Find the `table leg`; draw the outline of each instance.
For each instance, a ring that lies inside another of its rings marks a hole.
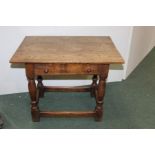
[[[26,73],[28,81],[28,87],[31,100],[31,108],[32,120],[36,122],[39,121],[40,121],[40,113],[37,101],[37,89],[35,81],[34,70],[34,66],[30,64],[27,64],[26,67]]]
[[[93,81],[91,85],[91,97],[94,97],[95,95],[95,90],[97,86],[97,75],[94,75],[92,79]]]
[[[108,75],[109,68],[108,64],[106,67],[105,65],[105,69],[103,74],[99,75],[99,81],[96,91],[96,102],[95,113],[95,117],[96,121],[101,121],[103,114],[103,101],[105,93],[106,80]]]
[[[44,97],[44,87],[42,81],[43,80],[42,76],[38,76],[37,79],[38,82],[37,87],[39,90],[39,97]]]

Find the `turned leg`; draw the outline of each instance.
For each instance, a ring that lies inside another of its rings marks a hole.
[[[37,101],[37,95],[36,97],[37,93],[37,89],[34,77],[35,77],[34,74],[34,68],[33,64],[31,65],[32,64],[27,64],[26,67],[26,73],[28,81],[28,87],[31,100],[31,110],[32,120],[36,122],[39,121],[40,121],[40,113]]]
[[[40,114],[39,109],[36,96],[37,91],[35,81],[34,79],[28,79],[28,84],[29,92],[31,99],[31,108],[32,120],[35,121],[39,121],[40,119],[39,112]]]
[[[103,72],[100,76],[99,74],[99,81],[96,91],[96,101],[95,114],[96,112],[95,117],[96,121],[101,121],[103,114],[103,101],[105,93],[106,79],[108,75],[109,66],[107,66],[109,65],[105,66],[104,74]]]
[[[42,79],[43,81],[42,76],[38,76],[37,79],[38,82],[37,87],[39,90],[39,97],[44,97],[44,87],[42,81]]]
[[[97,75],[94,75],[92,79],[93,81],[91,85],[91,97],[94,97],[95,95],[95,90],[97,86]]]

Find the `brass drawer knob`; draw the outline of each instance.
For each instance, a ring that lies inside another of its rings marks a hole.
[[[44,71],[44,73],[48,73],[49,71],[50,70],[46,68]]]

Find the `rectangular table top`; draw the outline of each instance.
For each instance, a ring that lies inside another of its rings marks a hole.
[[[110,37],[106,36],[26,36],[23,41],[13,56],[10,61],[10,63],[84,63],[103,64],[111,64],[124,63],[123,59],[116,48]]]

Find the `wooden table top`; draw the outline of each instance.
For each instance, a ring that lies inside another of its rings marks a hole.
[[[27,36],[23,41],[13,56],[10,61],[10,63],[82,63],[107,64],[111,64],[124,63],[123,59],[117,50],[112,41],[110,37],[106,36]]]

